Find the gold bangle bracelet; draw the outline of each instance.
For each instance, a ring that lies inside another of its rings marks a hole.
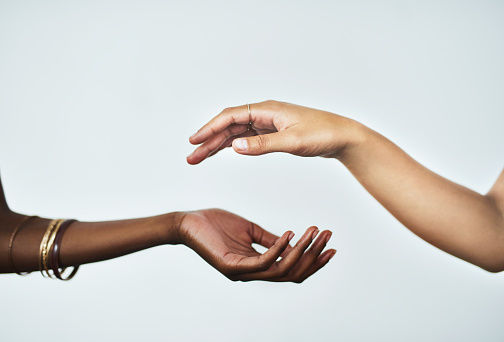
[[[61,225],[65,220],[60,218],[54,227],[54,229],[50,232],[49,236],[48,241],[43,254],[43,268],[49,278],[53,278],[53,277],[49,271],[49,256],[51,252],[55,239],[57,233],[61,226]]]
[[[64,220],[59,219],[55,219],[50,222],[45,232],[40,245],[39,266],[39,270],[44,277],[45,277],[44,272],[44,261],[47,257],[47,251],[46,249],[51,232],[53,231],[57,224],[62,224],[60,223]]]
[[[15,273],[22,276],[23,276],[28,274],[32,272],[19,272],[16,268],[14,262],[13,254],[13,250],[14,240],[22,225],[26,224],[26,223],[32,219],[33,219],[39,216],[24,216],[20,221],[15,227],[13,231],[9,242],[8,251],[9,260],[12,268]]]

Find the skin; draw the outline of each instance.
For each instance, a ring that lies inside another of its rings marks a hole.
[[[388,139],[369,128],[351,119],[332,113],[277,101],[266,101],[250,105],[252,115],[249,119],[247,106],[227,108],[205,125],[189,139],[191,143],[199,146],[186,158],[189,164],[197,164],[227,147],[232,146],[237,153],[245,155],[260,155],[273,152],[284,152],[305,157],[319,156],[338,159],[364,187],[375,198],[406,227],[421,238],[444,251],[491,272],[500,272],[504,270],[504,169],[488,193],[484,195],[475,192],[442,177],[421,165]],[[250,119],[253,129],[246,130]]]
[[[233,281],[263,280],[301,283],[325,265],[336,254],[334,249],[323,251],[331,235],[330,231],[319,232],[317,227],[309,227],[304,234],[292,248],[289,243],[294,235],[290,230],[279,237],[235,214],[219,209],[208,209],[189,212],[176,212],[150,217],[116,221],[94,222],[74,222],[66,231],[62,239],[60,255],[61,265],[66,266],[78,265],[106,260],[156,246],[170,244],[183,244],[191,248],[217,270]],[[39,270],[39,247],[50,220],[46,218],[35,218],[22,226],[15,238],[12,250],[14,263],[17,270],[25,272]],[[14,272],[8,253],[9,242],[14,228],[25,216],[11,211],[8,207],[0,179],[0,273],[9,273]],[[252,246],[254,242],[269,249],[264,253],[258,253]]]

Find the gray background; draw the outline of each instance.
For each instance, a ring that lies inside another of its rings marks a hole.
[[[276,154],[258,158],[240,156],[228,150],[198,166],[188,166],[184,157],[192,151],[187,137],[226,106],[275,99],[336,112],[353,118],[384,134],[429,168],[450,179],[485,194],[502,169],[504,150],[504,6],[502,1],[247,1],[147,1],[0,1],[0,157],[2,177],[9,205],[16,211],[50,217],[72,217],[82,220],[103,220],[146,216],[178,210],[220,207],[245,217],[278,234],[290,228],[300,235],[310,224],[334,231],[330,246],[339,250],[327,267],[303,284],[231,283],[185,246],[159,247],[107,262],[83,266],[76,278],[68,283],[52,281],[35,274],[25,278],[12,275],[0,276],[0,340],[5,341],[58,341],[71,334],[73,341],[106,340],[137,341],[295,341],[323,339],[345,341],[502,341],[504,337],[504,274],[491,274],[444,253],[417,238],[380,206],[337,161]]]

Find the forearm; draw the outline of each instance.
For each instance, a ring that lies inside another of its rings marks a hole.
[[[500,271],[504,269],[504,220],[501,212],[491,196],[484,196],[448,180],[427,169],[414,160],[398,147],[380,134],[361,126],[358,142],[348,146],[339,158],[362,185],[373,196],[402,223],[414,233],[426,241],[447,252],[490,271]]]
[[[61,244],[60,259],[63,266],[77,265],[105,260],[113,258],[163,244],[171,244],[178,243],[178,227],[181,217],[180,213],[172,213],[144,218],[114,221],[98,222],[75,222],[65,231]],[[39,246],[50,219],[37,218],[28,222],[21,228],[16,236],[12,251],[15,266],[18,271],[34,271],[39,269]],[[2,245],[0,249],[0,273],[14,272],[8,256],[7,246],[11,231],[23,216],[16,214],[2,217]]]

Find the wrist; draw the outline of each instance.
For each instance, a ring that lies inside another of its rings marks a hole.
[[[349,125],[347,141],[344,148],[341,151],[336,158],[346,166],[348,167],[353,161],[358,158],[362,151],[369,143],[373,138],[375,132],[366,126],[356,121],[352,120],[352,121]]]
[[[183,219],[187,213],[185,212],[173,212],[162,215],[162,222],[160,226],[160,234],[163,244],[170,244],[174,245],[183,243],[181,232],[181,226]]]

